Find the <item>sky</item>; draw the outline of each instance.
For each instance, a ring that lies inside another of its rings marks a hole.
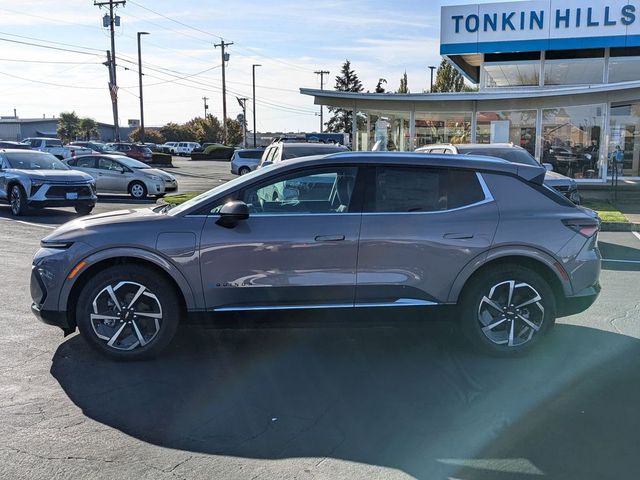
[[[421,92],[429,87],[429,65],[438,65],[441,59],[439,53],[440,5],[475,2],[400,0],[391,2],[379,0],[277,1],[237,0],[233,2],[213,0],[130,0],[116,11],[122,22],[116,33],[117,79],[119,87],[120,125],[139,117],[136,31],[150,32],[142,40],[144,114],[146,126],[160,126],[171,121],[180,123],[204,114],[203,97],[208,97],[209,113],[222,117],[221,52],[213,46],[223,40],[235,43],[226,49],[231,56],[226,68],[228,117],[234,118],[242,111],[235,97],[252,97],[252,64],[261,64],[256,70],[256,114],[258,131],[318,131],[320,107],[313,105],[313,98],[299,94],[299,87],[320,88],[320,78],[313,71],[328,70],[324,87],[332,89],[343,62],[348,58],[366,90],[373,91],[379,78],[386,78],[388,90],[396,90],[406,70],[410,92]],[[50,117],[69,110],[111,124],[113,120],[107,84],[108,71],[104,64],[109,43],[108,29],[102,27],[102,18],[106,11],[93,5],[93,0],[1,0],[0,5],[0,92],[0,116],[13,115],[14,108],[20,118]],[[24,42],[71,50],[64,51],[33,46]],[[251,126],[252,112],[249,99],[247,115]]]

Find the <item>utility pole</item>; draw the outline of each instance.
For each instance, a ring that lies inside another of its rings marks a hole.
[[[228,46],[233,45],[233,42],[226,43],[222,39],[220,44],[214,44],[214,48],[221,47],[222,71],[222,88],[223,110],[223,143],[227,144],[226,143],[227,139],[227,121],[226,98],[226,90],[225,67],[225,63],[229,58],[229,54],[225,54],[225,47]]]
[[[114,27],[120,23],[119,17],[114,17],[114,8],[120,5],[125,5],[126,0],[112,0],[100,2],[94,0],[94,6],[109,6],[109,14],[103,18],[103,26],[110,28],[111,50],[109,59],[110,77],[110,81],[109,88],[113,106],[114,124],[114,134],[116,143],[120,141],[120,136],[118,118],[117,92],[116,65],[115,40],[115,32]]]
[[[205,120],[207,119],[207,115],[208,107],[207,101],[209,98],[205,96],[206,97],[202,97],[202,98],[204,102],[204,116]]]
[[[138,61],[139,85],[140,114],[140,142],[144,144],[145,142],[144,116],[143,99],[142,72],[141,49],[141,35],[148,35],[148,32],[137,32]]]
[[[246,101],[249,99],[244,97],[242,98],[236,97],[237,100],[241,107],[243,111],[243,148],[247,148],[246,135]]]
[[[433,81],[434,71],[436,67],[434,66],[428,66],[428,67],[430,70],[430,91],[428,92],[432,93],[433,89]]]
[[[252,84],[253,88],[252,93],[253,115],[253,147],[256,148],[256,104],[255,81],[255,68],[262,66],[259,64],[252,64]]]
[[[324,75],[327,75],[331,72],[323,70],[319,70],[321,71],[316,71],[313,73],[320,75],[320,89],[323,90],[324,82]],[[320,105],[320,131],[318,132],[322,133],[324,128],[323,119],[323,107],[324,106]]]

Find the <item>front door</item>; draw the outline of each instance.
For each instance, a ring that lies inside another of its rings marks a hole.
[[[421,167],[380,166],[372,169],[362,220],[358,261],[356,305],[384,306],[389,305],[403,306],[424,305],[447,302],[450,290],[456,277],[465,265],[484,254],[491,246],[498,222],[498,209],[480,175],[472,171],[454,169]]]
[[[355,291],[357,252],[361,217],[360,208],[354,200],[357,167],[334,166],[300,170],[295,173],[283,173],[235,192],[232,197],[243,201],[250,207],[250,218],[239,222],[234,228],[224,228],[216,223],[219,217],[215,214],[223,202],[213,206],[204,228],[201,243],[201,270],[207,308],[211,310],[227,310],[348,306],[353,306]]]

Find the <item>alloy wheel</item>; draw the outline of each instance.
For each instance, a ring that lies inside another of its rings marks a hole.
[[[516,347],[528,343],[541,328],[544,320],[545,309],[542,304],[542,298],[536,289],[527,283],[514,280],[507,280],[492,286],[487,296],[483,296],[478,307],[477,319],[482,332],[493,343],[510,347]]]
[[[105,341],[107,346],[116,350],[128,351],[144,347],[154,340],[161,328],[163,315],[161,304],[156,295],[143,285],[132,281],[121,281],[116,284],[107,285],[96,295],[92,303],[92,311],[90,315],[91,325],[96,336]]]
[[[11,209],[13,214],[16,215],[20,212],[21,208],[21,203],[20,192],[18,188],[19,187],[15,187],[11,190],[10,203]]]

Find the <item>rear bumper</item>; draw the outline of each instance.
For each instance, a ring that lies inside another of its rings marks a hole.
[[[577,314],[582,312],[589,308],[595,301],[599,295],[601,290],[601,285],[598,283],[590,287],[584,289],[575,295],[565,298],[558,313],[559,317],[567,316]]]

